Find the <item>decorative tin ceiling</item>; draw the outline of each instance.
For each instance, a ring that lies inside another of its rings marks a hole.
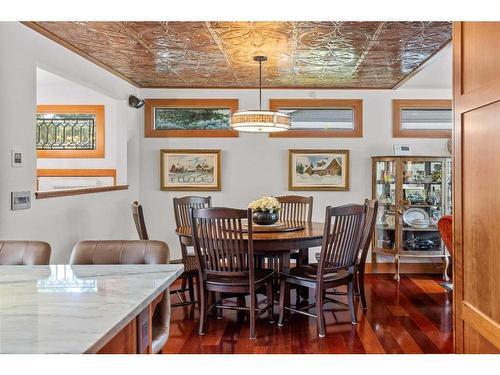
[[[140,87],[217,88],[245,88],[258,86],[258,64],[251,59],[255,55],[267,55],[269,60],[263,65],[263,86],[270,88],[368,88],[385,89],[394,87],[451,40],[451,23],[447,22],[31,22],[27,25]]]

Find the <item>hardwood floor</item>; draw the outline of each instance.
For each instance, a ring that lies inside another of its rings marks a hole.
[[[265,315],[258,319],[256,327],[257,339],[249,340],[249,327],[247,315],[225,309],[223,319],[209,318],[208,333],[204,336],[198,336],[198,312],[193,306],[179,307],[173,309],[170,338],[162,353],[217,353],[221,354],[244,353],[379,353],[449,353],[453,352],[452,315],[452,296],[441,287],[441,278],[433,275],[402,275],[399,286],[389,274],[369,274],[366,278],[366,286],[368,309],[364,314],[358,305],[358,323],[355,327],[350,323],[348,311],[326,312],[326,337],[321,339],[317,335],[315,319],[293,314],[282,328],[268,322]],[[296,300],[292,291],[292,301]],[[338,308],[331,304],[331,309]]]

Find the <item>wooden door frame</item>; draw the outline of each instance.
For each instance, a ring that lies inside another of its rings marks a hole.
[[[500,344],[499,336],[500,328],[498,323],[488,317],[465,300],[464,299],[464,256],[463,195],[463,144],[464,140],[463,127],[463,115],[472,110],[500,101],[500,77],[492,80],[478,89],[464,94],[462,82],[463,76],[462,66],[463,58],[463,40],[462,36],[464,22],[453,22],[453,113],[454,117],[453,136],[453,246],[453,283],[454,287],[453,296],[453,325],[455,353],[464,353],[466,349],[464,337],[465,329],[465,321],[476,332],[498,348]]]

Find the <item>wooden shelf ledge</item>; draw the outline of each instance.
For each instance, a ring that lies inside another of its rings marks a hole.
[[[47,191],[40,191],[35,192],[36,199],[41,199],[68,196],[86,194],[91,194],[96,193],[113,191],[122,190],[127,190],[130,185],[118,185],[114,186],[107,186],[87,188],[79,188],[63,190]]]

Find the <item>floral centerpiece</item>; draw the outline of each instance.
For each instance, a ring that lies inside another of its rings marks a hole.
[[[260,225],[270,225],[275,223],[278,221],[279,217],[280,204],[276,198],[268,196],[265,196],[250,203],[248,207],[252,209],[253,213],[252,218],[254,223]]]

